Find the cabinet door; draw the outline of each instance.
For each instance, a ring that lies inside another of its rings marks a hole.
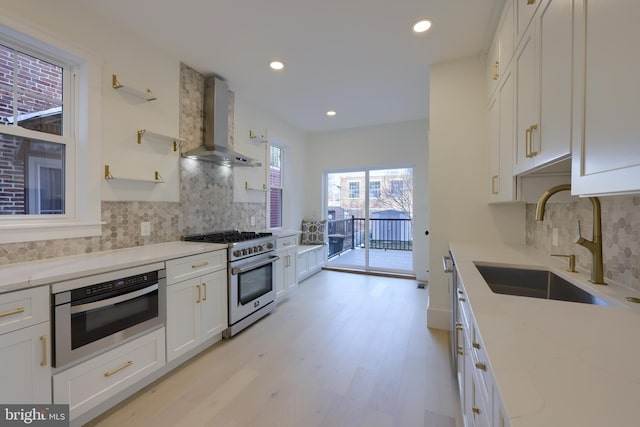
[[[640,98],[638,88],[638,76],[640,72],[640,58],[637,54],[637,41],[640,36],[640,28],[637,21],[640,14],[640,2],[634,0],[596,1],[592,0],[575,0],[574,55],[574,99],[572,183],[572,193],[582,195],[633,192],[640,191],[640,147],[637,122],[640,111]]]
[[[490,125],[490,176],[489,188],[490,192],[489,201],[496,202],[515,201],[516,197],[513,173],[514,116],[515,107],[514,80],[512,70],[508,68],[498,90],[494,103],[490,105],[489,115]]]
[[[532,136],[536,131],[537,124],[536,105],[536,54],[534,33],[535,27],[531,27],[522,39],[514,61],[516,76],[516,131],[514,165],[514,174],[519,174],[533,168]]]
[[[282,252],[277,255],[281,258],[274,262],[273,267],[275,271],[274,277],[275,283],[276,295],[276,299],[280,299],[284,297],[287,289],[285,285],[285,271],[287,259],[287,252]]]
[[[289,249],[287,253],[286,264],[284,278],[285,282],[285,286],[287,290],[291,289],[293,287],[297,286],[298,282],[298,259],[297,248],[294,247]]]
[[[0,401],[4,404],[48,404],[52,403],[51,389],[50,350],[51,346],[50,325],[48,321],[37,325],[22,329],[0,336],[0,378],[2,378],[2,387],[0,387]]]
[[[539,72],[539,110],[538,131],[532,134],[535,155],[534,162],[536,166],[544,164],[570,155],[572,100],[572,26],[573,16],[572,3],[564,0],[545,0],[541,5],[535,21],[537,27]]]
[[[506,70],[513,56],[515,47],[514,22],[514,15],[513,0],[506,0],[504,6],[501,18],[501,22],[497,31],[499,46],[500,46],[498,59],[500,78],[504,75],[504,70]]]
[[[183,354],[195,347],[201,342],[201,333],[200,306],[198,300],[198,288],[200,288],[200,278],[194,278],[167,287],[167,322],[166,326],[167,340],[167,360],[170,361]]]
[[[308,256],[309,252],[305,252],[297,255],[297,277],[299,278],[305,276],[308,272]]]
[[[496,89],[500,74],[499,51],[499,39],[497,35],[496,35],[491,45],[487,58],[486,67],[487,67],[486,72],[488,93],[491,98]]]
[[[516,0],[517,27],[517,40],[521,38],[524,34],[528,27],[541,1],[542,0]]]
[[[218,335],[228,327],[227,278],[227,270],[223,270],[206,275],[201,278],[201,293],[200,308],[202,328],[202,341],[205,341]]]

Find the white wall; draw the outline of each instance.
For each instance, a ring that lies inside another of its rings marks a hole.
[[[324,172],[331,170],[378,167],[414,167],[414,215],[415,219],[414,266],[418,280],[427,280],[428,240],[424,235],[428,222],[428,176],[427,172],[428,154],[428,124],[426,120],[419,120],[344,130],[309,134],[305,170],[306,181],[304,205],[304,217],[310,219],[318,219],[326,216],[322,205],[323,195],[322,180]]]
[[[284,148],[285,157],[284,162],[284,185],[286,192],[283,202],[283,228],[299,229],[303,215],[302,198],[305,172],[303,163],[305,157],[306,137],[303,132],[270,113],[252,106],[241,94],[235,93],[235,100],[234,149],[246,156],[264,160],[262,168],[234,168],[234,202],[265,202],[266,193],[258,191],[246,191],[244,185],[247,181],[252,187],[259,187],[265,180],[269,159],[267,152],[268,144],[261,142],[261,135],[266,135],[269,142]],[[258,136],[254,139],[249,139],[249,129]]]
[[[446,275],[443,271],[441,257],[448,252],[448,241],[497,242],[524,244],[525,232],[525,213],[523,204],[488,205],[487,201],[488,187],[488,124],[484,57],[480,56],[432,65],[430,84],[430,134],[429,171],[430,193],[429,197],[431,242],[429,263],[431,270],[429,293],[428,326],[448,330],[450,301]]]
[[[154,171],[158,171],[165,180],[164,184],[142,183],[102,180],[102,200],[113,200],[179,201],[179,171],[178,154],[173,152],[170,143],[147,141],[137,145],[137,130],[145,129],[172,136],[178,136],[179,59],[168,54],[159,48],[145,43],[139,38],[122,29],[106,23],[102,18],[84,10],[81,2],[61,0],[53,2],[31,1],[0,1],[0,9],[14,18],[44,31],[54,38],[90,52],[103,60],[102,88],[103,92],[102,119],[102,164],[109,164],[113,175],[119,177],[153,179]],[[123,83],[143,90],[149,87],[159,99],[149,102],[113,89],[111,83],[114,72]],[[94,171],[102,176],[103,171]]]

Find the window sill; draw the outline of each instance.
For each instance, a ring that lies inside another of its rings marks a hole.
[[[103,222],[80,222],[76,221],[62,222],[55,222],[47,221],[47,222],[15,224],[8,224],[0,225],[0,244],[59,239],[77,238],[84,237],[101,236]]]

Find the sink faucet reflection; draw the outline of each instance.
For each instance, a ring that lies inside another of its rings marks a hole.
[[[591,276],[591,282],[595,284],[604,284],[603,273],[602,238],[601,215],[600,200],[596,197],[589,197],[592,204],[593,220],[593,242],[582,237],[580,227],[580,222],[578,222],[578,227],[577,236],[574,242],[588,249],[591,253],[593,258]],[[551,188],[542,194],[537,204],[536,211],[536,221],[543,221],[546,204],[549,198],[560,191],[571,191],[571,184],[563,184]]]

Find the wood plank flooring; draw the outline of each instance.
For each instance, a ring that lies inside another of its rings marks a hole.
[[[458,427],[462,425],[454,377],[451,371],[447,332],[426,329],[427,291],[418,288],[415,280],[398,279],[323,271],[301,283],[277,308],[273,313],[231,339],[222,341],[88,424],[93,427],[126,426],[304,427]]]

